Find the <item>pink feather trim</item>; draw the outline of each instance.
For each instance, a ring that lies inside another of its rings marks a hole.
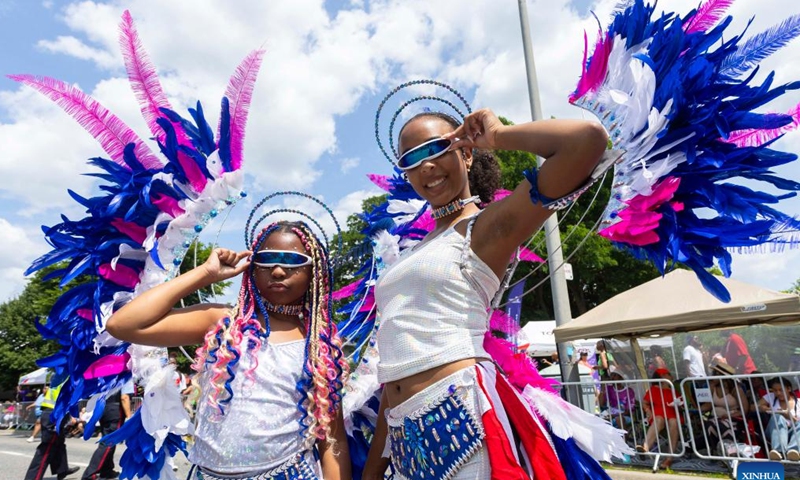
[[[663,205],[668,203],[675,211],[683,210],[683,204],[675,202],[670,202],[680,184],[680,178],[674,177],[667,177],[657,185],[650,196],[639,195],[626,202],[628,207],[618,212],[620,221],[598,232],[602,236],[613,241],[627,243],[633,245],[642,246],[657,243],[660,239],[656,231],[662,218],[662,214],[656,211]]]
[[[352,296],[360,283],[361,283],[361,279],[356,281],[341,288],[337,290],[332,293],[332,299],[337,301]]]
[[[265,51],[262,48],[251,52],[238,66],[231,78],[225,92],[225,97],[229,99],[230,119],[230,136],[231,166],[232,170],[237,170],[241,167],[243,159],[243,146],[245,135],[245,129],[254,86]],[[219,126],[218,128],[218,139],[219,137]]]
[[[109,281],[121,286],[132,290],[139,282],[139,276],[137,272],[131,268],[120,264],[116,264],[116,268],[112,268],[111,264],[103,264],[98,268],[98,272],[101,277]]]
[[[119,231],[138,243],[139,245],[143,244],[147,236],[146,228],[134,223],[125,221],[120,219],[113,219],[110,223]]]
[[[128,370],[127,364],[131,356],[126,352],[121,355],[110,355],[100,358],[89,366],[84,373],[83,376],[87,380],[120,374]]]
[[[159,195],[159,196],[151,198],[151,202],[158,207],[161,211],[170,214],[174,219],[186,212],[180,207],[178,201],[171,197],[164,195]]]
[[[204,189],[209,180],[204,174],[193,158],[179,150],[178,152],[178,161],[186,175],[186,177],[194,191],[200,194]]]
[[[698,9],[695,15],[690,18],[683,26],[684,32],[691,33],[705,31],[715,26],[724,15],[727,10],[734,2],[734,0],[706,0]]]
[[[782,135],[798,128],[800,124],[800,104],[799,104],[786,113],[793,117],[793,121],[782,127],[774,129],[755,129],[741,130],[733,132],[729,135],[728,139],[722,139],[723,141],[734,144],[740,147],[749,147],[760,146]]]
[[[371,182],[380,188],[385,191],[389,191],[390,189],[389,179],[390,177],[386,175],[372,174],[367,175]]]
[[[545,261],[536,254],[527,248],[523,246],[520,249],[520,260],[525,261],[538,263],[542,263]]]
[[[94,310],[86,308],[88,309],[79,309],[76,311],[77,315],[85,320],[89,321],[93,321],[93,311]]]
[[[512,192],[509,190],[503,189],[499,189],[494,193],[494,197],[492,201],[495,202],[499,201],[505,198],[511,194]]]
[[[553,392],[558,392],[559,382],[553,379],[547,379],[541,376],[532,360],[524,353],[516,352],[513,345],[509,342],[493,336],[490,331],[485,333],[483,347],[506,376],[509,382],[520,392],[527,386]]]
[[[99,103],[78,89],[63,82],[49,77],[37,77],[30,75],[9,75],[9,79],[28,85],[49,98],[80,124],[86,130],[97,139],[112,160],[121,165],[128,168],[123,159],[124,146],[132,142],[135,146],[134,152],[138,160],[148,169],[161,169],[162,163],[135,133],[118,118]]]
[[[131,87],[139,103],[142,115],[154,137],[160,142],[165,142],[165,134],[155,121],[164,116],[160,108],[172,109],[162,88],[156,70],[142,44],[130,12],[126,10],[123,14],[120,26],[119,42]],[[191,145],[180,123],[173,122],[179,143],[183,145]]]
[[[574,102],[588,93],[597,89],[602,83],[606,76],[608,65],[608,61],[613,45],[613,41],[608,35],[601,32],[598,37],[592,57],[586,62],[586,54],[588,47],[588,39],[585,33],[585,42],[584,61],[582,74],[575,91],[569,97],[569,102]]]

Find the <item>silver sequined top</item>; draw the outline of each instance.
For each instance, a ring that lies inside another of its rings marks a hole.
[[[469,248],[469,234],[465,237],[451,227],[435,238],[404,254],[399,260],[384,271],[375,286],[375,297],[382,324],[377,335],[380,358],[378,366],[378,380],[382,383],[399,380],[421,372],[467,358],[490,358],[483,347],[483,337],[488,328],[490,302],[499,288],[500,281],[492,270]]]
[[[305,449],[304,439],[300,434],[298,402],[301,395],[296,389],[296,385],[302,374],[305,339],[277,344],[264,343],[257,355],[258,365],[251,380],[244,374],[252,363],[247,354],[243,354],[236,368],[236,375],[231,385],[234,395],[230,403],[224,406],[224,415],[204,401],[211,392],[206,378],[201,379],[203,392],[198,404],[195,443],[188,460],[197,465],[219,473],[240,473],[267,470],[279,465]]]

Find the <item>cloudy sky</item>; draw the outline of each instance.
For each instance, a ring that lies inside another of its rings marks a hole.
[[[517,2],[509,0],[336,0],[215,1],[201,0],[66,1],[0,0],[0,74],[27,73],[51,76],[79,85],[145,137],[147,130],[127,82],[117,43],[117,26],[123,9],[130,9],[172,105],[180,112],[200,98],[212,124],[216,122],[217,106],[231,71],[249,51],[263,45],[267,51],[256,89],[245,147],[249,199],[236,207],[227,222],[213,227],[204,240],[242,249],[241,226],[253,199],[277,189],[300,189],[328,201],[341,222],[377,190],[366,180],[366,173],[389,173],[388,164],[379,153],[372,134],[375,108],[388,90],[399,82],[417,78],[435,78],[460,88],[475,107],[489,107],[518,123],[530,119]],[[67,187],[87,195],[96,187],[88,176],[86,159],[103,154],[96,142],[66,115],[32,91],[2,77],[0,89],[0,301],[18,295],[25,283],[22,273],[31,260],[48,250],[39,226],[57,223],[62,212],[76,218],[80,213],[66,192]],[[565,101],[579,74],[585,30],[593,38],[598,26],[592,12],[605,24],[618,0],[535,0],[528,3],[544,116],[581,118],[583,114]],[[775,289],[787,289],[800,274],[800,250],[735,258],[733,277]],[[750,31],[759,32],[798,10],[795,0],[740,0],[731,8],[740,29],[750,16],[757,14]],[[768,60],[767,69],[778,69],[777,81],[800,79],[799,40]],[[696,0],[661,1],[659,6],[684,13],[696,5]],[[800,133],[780,141],[783,149],[800,152]],[[800,100],[799,93],[772,107],[784,112]],[[800,180],[800,166],[781,169],[783,175]],[[787,202],[785,211],[800,213],[800,201]]]

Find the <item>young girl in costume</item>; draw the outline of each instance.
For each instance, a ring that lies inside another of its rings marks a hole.
[[[188,459],[198,467],[197,478],[303,478],[350,479],[349,456],[343,426],[340,391],[348,368],[340,348],[341,343],[330,315],[330,269],[327,250],[305,223],[278,222],[265,228],[250,242],[251,250],[239,252],[216,248],[204,264],[139,296],[114,314],[107,324],[107,330],[117,338],[137,344],[167,347],[202,343],[194,364],[203,393],[197,410],[194,443]],[[237,305],[202,304],[184,308],[173,308],[185,295],[241,274],[243,278]]]
[[[510,262],[522,242],[531,236],[551,213],[543,204],[572,192],[583,183],[601,159],[606,147],[607,135],[600,125],[586,121],[558,120],[504,126],[491,110],[480,110],[467,116],[462,125],[450,116],[434,112],[418,114],[400,129],[398,167],[403,169],[415,191],[433,207],[434,229],[426,238],[383,272],[374,289],[381,324],[377,335],[379,355],[378,380],[384,384],[379,420],[365,473],[366,478],[379,479],[388,465],[388,456],[400,478],[443,478],[487,478],[503,471],[502,478],[526,478],[532,469],[536,478],[565,478],[543,427],[492,362],[483,345],[491,302],[498,292]],[[487,149],[524,150],[547,158],[536,185],[526,181],[505,199],[480,210],[474,202],[490,200],[499,184],[499,168]],[[509,420],[523,439],[524,452],[533,462],[527,465],[515,450]],[[531,203],[534,192],[540,200]]]
[[[800,88],[800,83],[772,86],[772,76],[755,86],[751,69],[800,30],[800,16],[753,38],[720,41],[731,18],[723,18],[728,4],[710,1],[685,16],[654,14],[655,7],[638,0],[617,11],[609,30],[600,32],[594,54],[583,64],[583,75],[569,101],[596,114],[603,125],[573,120],[547,120],[505,127],[489,109],[463,115],[452,102],[427,95],[407,100],[390,121],[389,135],[392,157],[378,144],[404,178],[377,179],[389,191],[388,206],[376,207],[368,234],[374,239],[379,275],[352,287],[362,293],[373,287],[380,325],[377,330],[377,381],[383,383],[380,413],[364,476],[379,480],[391,462],[396,476],[418,480],[540,478],[571,480],[609,478],[597,462],[631,452],[621,439],[623,433],[564,402],[522,361],[513,360],[487,335],[491,311],[507,284],[519,248],[554,210],[567,207],[614,164],[614,183],[598,233],[653,263],[663,272],[679,261],[694,270],[703,287],[722,301],[730,301],[729,291],[705,269],[716,263],[730,276],[730,250],[797,243],[790,234],[800,222],[770,206],[785,197],[752,190],[725,180],[737,177],[761,180],[789,193],[800,189],[799,183],[775,177],[770,168],[796,160],[796,156],[770,149],[773,140],[798,125],[793,115],[759,113],[754,110],[790,90]],[[498,180],[486,180],[497,167],[486,150],[523,150],[547,159],[540,168],[524,171],[525,180],[505,198],[491,203]],[[397,150],[392,143],[392,128],[404,107],[419,101],[437,100],[451,107],[463,120],[430,110],[410,118],[400,130]],[[412,81],[393,90],[380,106],[401,89],[422,83],[452,89],[435,81]],[[604,151],[608,141],[624,155]],[[433,225],[425,224],[428,205]],[[379,134],[380,108],[374,129]],[[429,231],[419,243],[420,231]]]

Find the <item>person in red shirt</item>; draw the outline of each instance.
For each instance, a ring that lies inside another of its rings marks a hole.
[[[750,374],[757,370],[757,368],[750,355],[746,344],[742,337],[731,330],[727,330],[728,340],[723,351],[723,355],[729,365],[733,366],[736,370],[736,374]]]
[[[653,447],[658,448],[658,434],[666,426],[668,430],[668,436],[670,443],[670,451],[665,453],[673,453],[677,451],[677,444],[680,438],[679,431],[680,427],[677,408],[681,402],[680,397],[676,397],[675,391],[671,383],[673,379],[671,372],[665,368],[657,368],[653,375],[653,379],[663,379],[667,381],[655,383],[647,392],[643,398],[642,404],[650,425],[647,431],[644,443],[635,447],[638,452],[648,452]],[[669,467],[672,462],[672,457],[667,457],[662,463],[663,468]]]

